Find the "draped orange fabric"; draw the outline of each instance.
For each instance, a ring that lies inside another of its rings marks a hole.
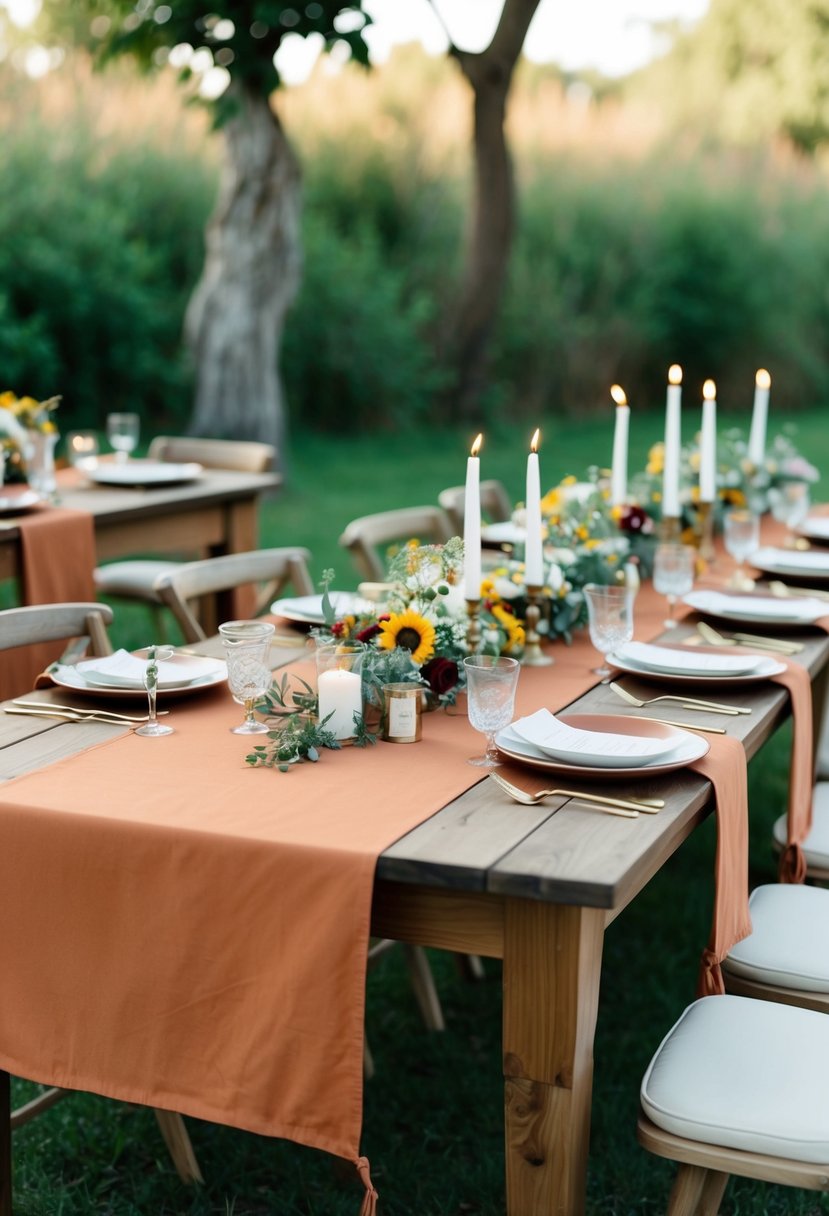
[[[89,1090],[312,1145],[360,1163],[366,1189],[364,1211],[372,1212],[375,1197],[360,1150],[364,982],[374,868],[381,850],[480,779],[463,761],[482,750],[482,739],[461,715],[427,714],[421,744],[346,750],[285,774],[248,768],[243,759],[251,744],[228,731],[240,714],[224,689],[172,705],[173,735],[152,741],[129,735],[5,784],[0,812],[0,950],[0,1068],[47,1083]],[[745,825],[744,757],[741,744],[718,740],[701,772],[715,782],[718,810],[717,896],[710,948],[719,959],[745,931],[746,878],[742,859]],[[561,708],[595,683],[596,653],[583,635],[573,647],[554,646],[555,666],[521,672],[517,712]],[[653,637],[664,614],[664,600],[645,587],[637,599],[637,636]],[[32,874],[38,876],[38,899],[31,899]]]
[[[24,605],[93,601],[97,598],[92,574],[96,563],[94,524],[91,513],[71,509],[50,507],[35,511],[15,521],[20,530],[21,563],[22,571],[21,601]],[[55,641],[0,653],[0,699],[7,699],[29,691],[38,673],[61,653],[63,645]]]
[[[781,659],[786,665],[786,671],[771,678],[775,682],[786,688],[790,696],[793,728],[789,783],[787,830],[787,846],[780,856],[779,877],[781,882],[804,882],[806,875],[806,864],[801,845],[811,829],[814,777],[813,734],[813,711],[810,677],[805,668],[791,660]]]

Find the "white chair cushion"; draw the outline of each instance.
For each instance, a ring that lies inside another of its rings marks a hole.
[[[829,1163],[829,1017],[819,1012],[763,1001],[729,995],[705,997],[690,1005],[663,1041],[645,1073],[640,1093],[643,1110],[652,1122],[670,1132],[695,1141],[814,1163]]]
[[[770,884],[756,888],[750,898],[752,934],[732,948],[725,965],[727,971],[746,978],[793,989],[817,992],[829,992],[829,889],[797,885]]]
[[[821,868],[829,868],[829,782],[819,782],[814,786],[813,803],[813,822],[812,827],[803,845],[803,852],[808,867]],[[774,840],[781,848],[785,848],[787,841],[787,819],[784,814],[775,822],[773,830]]]
[[[133,560],[113,563],[97,568],[94,572],[94,578],[97,589],[101,593],[140,599],[155,603],[161,603],[160,597],[152,590],[156,579],[162,575],[177,569],[179,563],[160,560]]]

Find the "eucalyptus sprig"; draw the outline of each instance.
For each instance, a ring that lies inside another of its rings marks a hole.
[[[315,715],[318,711],[318,697],[314,688],[299,676],[293,676],[302,689],[290,688],[288,673],[283,673],[278,679],[274,679],[270,689],[257,704],[257,709],[265,715],[281,716],[305,714]]]
[[[253,767],[274,767],[283,772],[288,772],[293,764],[306,760],[314,763],[319,761],[321,749],[341,750],[342,744],[326,726],[332,714],[321,721],[307,714],[294,713],[280,719],[268,733],[269,744],[256,746],[245,758],[246,763]],[[354,713],[354,746],[365,747],[376,742],[376,738],[369,730],[362,715]]]

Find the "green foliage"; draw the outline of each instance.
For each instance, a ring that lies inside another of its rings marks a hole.
[[[181,348],[181,327],[187,298],[201,260],[201,230],[213,192],[212,175],[204,165],[181,155],[164,155],[160,150],[103,144],[82,124],[67,123],[58,142],[46,125],[31,121],[3,133],[6,170],[0,183],[0,360],[4,388],[39,397],[62,393],[61,427],[99,425],[112,408],[137,410],[163,424],[173,421],[183,427],[189,406],[190,373]]]

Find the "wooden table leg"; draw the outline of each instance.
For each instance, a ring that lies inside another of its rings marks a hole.
[[[214,546],[210,554],[247,552],[258,548],[257,503],[254,498],[227,503],[224,515],[224,538],[220,549]],[[203,603],[202,624],[208,634],[215,633],[220,622],[241,619],[248,619],[253,616],[257,601],[255,588],[243,587],[216,594],[214,605]]]
[[[529,900],[507,900],[505,908],[503,977],[504,997],[503,1032],[505,1096],[507,1216],[579,1216],[584,1212],[593,1074],[593,1046],[597,1014],[605,915],[603,910],[546,904]]]
[[[10,1121],[11,1111],[10,1077],[8,1072],[0,1070],[0,1216],[12,1216],[12,1166],[11,1125]]]

